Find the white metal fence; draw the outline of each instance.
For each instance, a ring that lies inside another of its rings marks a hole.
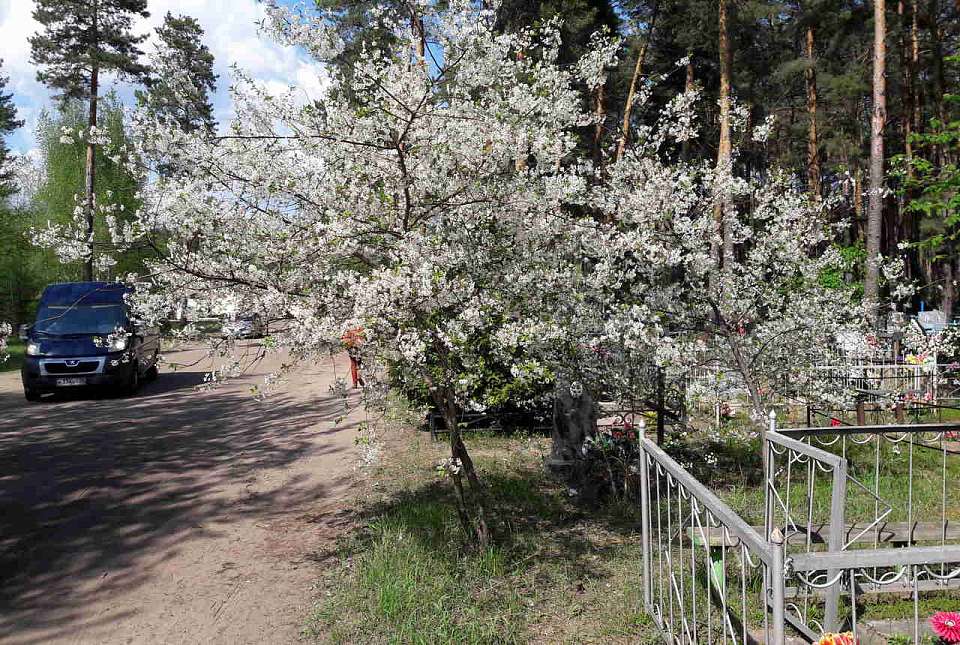
[[[885,643],[895,635],[918,643],[927,626],[920,602],[954,588],[960,576],[960,535],[946,517],[957,487],[950,479],[947,459],[960,458],[950,439],[960,426],[890,426],[807,428],[777,431],[772,425],[764,440],[763,526],[752,526],[649,439],[641,440],[641,491],[644,603],[668,643],[761,643],[814,642],[823,632],[850,630],[862,644]],[[862,613],[864,597],[888,592],[900,593],[902,610],[911,609],[901,620],[876,621]],[[886,498],[893,476],[903,488],[895,500]],[[914,450],[935,451],[939,466],[931,469],[930,455],[917,459]]]

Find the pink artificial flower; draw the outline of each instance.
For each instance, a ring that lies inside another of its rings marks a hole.
[[[945,642],[953,644],[960,643],[960,613],[941,611],[934,614],[930,619],[931,626],[935,633]]]
[[[854,638],[852,632],[846,632],[842,633],[826,633],[817,641],[815,645],[858,645],[858,640]]]

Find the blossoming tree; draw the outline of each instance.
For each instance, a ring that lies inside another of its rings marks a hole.
[[[116,245],[149,244],[157,255],[146,277],[156,288],[139,296],[140,316],[160,318],[188,298],[201,310],[216,311],[223,303],[285,323],[269,343],[300,358],[319,354],[362,328],[362,352],[373,361],[385,361],[426,386],[449,431],[450,458],[444,467],[454,485],[459,516],[467,535],[480,544],[490,539],[491,523],[482,485],[457,425],[460,411],[473,405],[471,377],[492,356],[513,365],[517,379],[577,381],[592,370],[591,388],[606,389],[633,362],[642,361],[683,372],[711,358],[734,365],[746,379],[757,412],[776,371],[797,361],[806,363],[845,321],[846,293],[820,288],[817,275],[837,258],[823,248],[827,230],[817,211],[783,179],[751,183],[718,176],[714,169],[673,163],[670,146],[694,135],[690,94],[670,102],[657,126],[637,129],[637,145],[598,173],[591,161],[577,158],[576,132],[591,119],[582,113],[577,83],[596,86],[616,53],[617,41],[602,37],[574,68],[558,66],[556,28],[497,35],[490,27],[490,15],[467,2],[425,13],[422,33],[397,24],[398,47],[388,54],[365,54],[350,71],[331,77],[328,92],[305,103],[295,89],[277,97],[242,76],[235,91],[236,116],[227,134],[190,133],[144,116],[138,124],[137,149],[121,156],[155,168],[177,167],[178,173],[153,173],[143,193],[144,206],[133,221],[110,219]],[[321,17],[307,17],[272,8],[268,27],[280,41],[304,48],[321,61],[335,55],[341,45]],[[719,269],[709,254],[716,237],[712,202],[718,194],[750,206],[731,227],[737,261]],[[82,245],[79,231],[47,230],[41,238],[58,242],[62,256]]]
[[[288,321],[273,342],[304,357],[336,344],[346,331],[362,327],[364,353],[389,360],[425,383],[450,432],[451,457],[447,469],[453,481],[463,528],[480,543],[489,538],[490,524],[482,486],[456,424],[468,385],[463,376],[483,356],[477,341],[497,336],[497,327],[526,317],[539,306],[545,276],[568,269],[572,255],[564,203],[580,199],[586,186],[571,160],[576,128],[584,123],[573,81],[593,68],[562,69],[554,63],[559,42],[555,30],[496,36],[484,16],[465,5],[430,17],[432,61],[418,59],[415,35],[397,28],[407,44],[385,57],[365,56],[349,74],[331,79],[330,91],[304,106],[295,92],[273,97],[250,81],[235,93],[238,114],[227,135],[214,138],[184,134],[157,122],[141,122],[139,159],[192,169],[176,176],[156,176],[144,195],[147,204],[134,226],[116,228],[117,239],[152,239],[158,255],[150,276],[157,287],[142,314],[160,315],[187,296],[201,307],[212,307],[228,295],[241,310],[257,311],[263,319]],[[322,22],[273,9],[270,26],[281,41],[306,48],[319,59],[336,52],[338,43]]]

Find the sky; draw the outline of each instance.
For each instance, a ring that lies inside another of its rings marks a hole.
[[[256,0],[149,0],[150,18],[138,21],[135,32],[153,34],[154,28],[161,24],[166,13],[187,14],[197,19],[205,31],[205,42],[216,58],[215,72],[219,75],[217,92],[213,99],[216,119],[225,124],[233,113],[228,90],[231,82],[231,65],[235,64],[252,77],[277,93],[292,85],[297,87],[306,100],[318,96],[324,89],[324,72],[301,51],[279,45],[259,33],[258,23],[264,18],[263,3]],[[0,0],[0,56],[3,60],[2,73],[11,77],[5,91],[13,93],[19,116],[25,123],[24,127],[6,139],[16,153],[25,154],[36,148],[35,129],[40,111],[51,104],[50,92],[36,80],[36,67],[30,63],[30,49],[28,37],[41,28],[31,17],[34,0]],[[127,106],[132,104],[133,86],[114,84]],[[153,48],[148,40],[142,47],[147,53]]]

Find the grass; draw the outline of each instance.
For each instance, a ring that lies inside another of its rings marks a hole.
[[[542,463],[550,442],[542,437],[469,435],[466,439],[497,510],[498,538],[495,545],[481,551],[465,550],[448,483],[438,478],[433,466],[449,454],[445,443],[432,443],[427,435],[397,428],[390,435],[383,463],[370,475],[357,504],[357,529],[328,554],[328,575],[318,583],[321,598],[305,624],[304,635],[317,641],[337,643],[659,643],[652,624],[641,606],[639,515],[636,503],[608,504],[599,508],[579,506],[563,487],[544,475]],[[670,452],[750,523],[761,524],[763,507],[759,439],[742,434],[736,439],[711,437],[705,432],[671,448]],[[942,453],[918,448],[914,450],[914,517],[939,518]],[[909,452],[902,445],[881,447],[880,495],[899,508],[889,520],[903,520]],[[912,617],[912,603],[896,595],[867,599],[858,611],[868,620]],[[872,490],[874,444],[848,446],[852,474]],[[848,490],[848,521],[870,519],[874,510],[871,496]],[[815,483],[815,520],[829,518],[829,479],[821,476]],[[955,607],[960,599],[939,595],[921,599],[922,611]],[[960,518],[960,490],[948,486],[948,519]],[[960,457],[947,456],[948,484],[960,478]],[[801,469],[794,471],[794,495],[805,495]],[[751,599],[750,620],[760,622],[760,610]],[[703,457],[710,452],[717,461],[707,463]]]
[[[879,470],[875,470],[877,442],[868,435],[854,436],[845,441],[839,440],[831,445],[813,444],[820,448],[847,458],[849,476],[856,479],[864,488],[848,481],[845,509],[847,523],[873,521],[877,509],[872,491],[893,508],[885,520],[889,522],[924,521],[939,522],[943,512],[947,520],[960,521],[960,488],[952,484],[960,479],[960,457],[955,443],[947,443],[946,459],[934,434],[926,434],[915,439],[912,450],[908,438],[895,443],[880,440]],[[668,446],[667,451],[696,477],[719,496],[749,523],[756,525],[763,523],[764,506],[760,439],[736,431],[713,436],[705,432]],[[792,463],[788,490],[785,456],[778,457],[778,491],[797,519],[806,517],[808,470],[804,463]],[[814,524],[830,521],[831,478],[819,470],[814,476],[813,519]],[[703,457],[710,454],[715,463],[707,463]],[[879,512],[884,512],[887,505],[879,504]],[[908,504],[912,504],[912,513],[908,515]],[[944,498],[944,473],[947,482]],[[912,500],[909,485],[912,480]]]
[[[433,444],[424,433],[408,434],[394,442],[388,458],[371,479],[359,511],[360,528],[340,543],[331,558],[335,565],[318,585],[325,593],[307,622],[304,634],[322,642],[345,643],[658,643],[651,624],[643,611],[638,564],[640,560],[639,519],[633,506],[610,505],[597,511],[579,508],[562,487],[543,475],[542,456],[548,442],[543,437],[468,437],[469,446],[498,512],[498,538],[495,545],[479,551],[465,550],[447,482],[438,480],[432,466],[447,454],[444,444]]]
[[[24,356],[25,348],[24,344],[18,338],[9,338],[8,343],[7,352],[8,356],[6,361],[0,363],[0,372],[19,370],[22,364]]]

